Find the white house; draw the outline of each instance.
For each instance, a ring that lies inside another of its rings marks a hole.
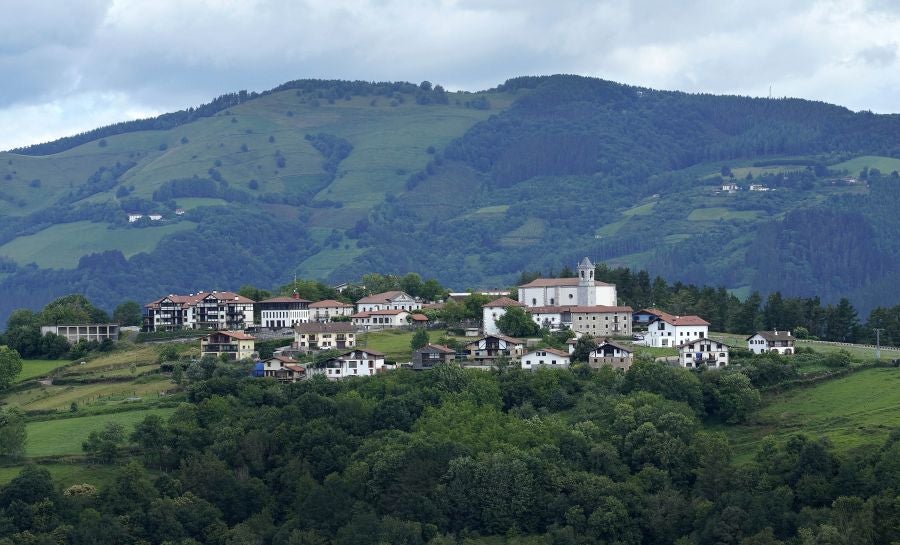
[[[41,335],[44,336],[50,333],[64,337],[71,345],[82,340],[100,342],[106,340],[118,341],[119,337],[120,328],[119,324],[112,323],[100,324],[95,323],[91,324],[86,323],[84,324],[62,325],[55,325],[41,326]]]
[[[409,325],[410,321],[410,313],[404,310],[388,309],[383,310],[363,311],[350,316],[352,322],[357,328],[362,329],[395,328]]]
[[[770,191],[770,188],[763,184],[750,184],[749,189],[749,191],[754,191],[761,192]]]
[[[384,371],[385,367],[384,354],[370,349],[354,349],[326,361],[322,368],[308,369],[312,374],[323,374],[330,380],[337,380],[357,376],[371,376]]]
[[[666,313],[661,313],[661,315],[653,318],[649,324],[643,343],[648,346],[655,347],[676,347],[690,340],[708,338],[709,322],[697,316],[676,316]]]
[[[569,366],[570,362],[570,355],[562,351],[550,348],[543,348],[530,351],[521,356],[521,369],[534,369],[543,366],[565,368]]]
[[[737,184],[733,182],[726,182],[721,185],[721,190],[727,192],[735,192],[740,190],[740,186]]]
[[[310,301],[302,299],[295,293],[292,297],[277,297],[264,300],[256,303],[260,310],[260,322],[261,327],[274,329],[281,328],[288,328],[300,323],[306,323],[310,321],[310,312],[309,307]]]
[[[695,368],[703,366],[710,368],[720,368],[728,365],[729,361],[729,348],[726,344],[712,340],[708,338],[703,338],[685,342],[677,347],[679,351],[679,365],[688,368]]]
[[[497,325],[497,320],[505,314],[508,308],[513,307],[524,307],[525,305],[509,298],[504,296],[482,306],[482,326],[483,332],[487,335],[491,335],[501,333]]]
[[[795,343],[796,339],[792,336],[790,331],[760,331],[747,339],[748,345],[748,349],[756,354],[769,353],[775,353],[783,355],[791,355],[795,353]]]
[[[541,327],[553,330],[558,330],[566,326],[570,316],[566,307],[550,306],[531,307],[526,309],[532,320]]]
[[[277,355],[268,359],[263,362],[263,377],[272,378],[284,383],[291,383],[306,379],[307,374],[307,370],[297,361],[292,358]]]
[[[310,320],[320,322],[329,322],[335,317],[344,316],[348,317],[354,314],[354,305],[334,300],[324,300],[309,304],[310,314]]]
[[[593,306],[598,305],[613,306],[617,304],[616,286],[595,280],[595,267],[586,256],[578,266],[576,278],[541,278],[524,285],[518,286],[518,301],[528,307],[569,306]]]
[[[143,214],[137,213],[129,213],[128,216],[128,221],[129,223],[133,223],[143,218]]]
[[[400,291],[389,291],[365,297],[356,302],[357,312],[388,310],[401,310],[410,311],[422,309],[422,303],[404,292]]]

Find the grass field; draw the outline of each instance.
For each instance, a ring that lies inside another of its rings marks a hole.
[[[43,386],[13,393],[5,397],[4,401],[25,410],[50,410],[67,411],[73,402],[82,407],[123,404],[126,398],[136,397],[148,401],[158,400],[160,392],[169,391],[175,387],[167,376],[155,375],[127,382],[93,382],[85,384]]]
[[[758,218],[759,212],[751,210],[738,211],[723,207],[711,207],[709,208],[698,208],[693,210],[687,218],[690,221],[707,221],[730,220],[752,220]]]
[[[65,488],[74,484],[88,483],[98,487],[105,485],[111,481],[117,468],[112,466],[72,463],[62,463],[58,464],[41,464],[41,468],[47,469],[59,487]],[[0,486],[5,485],[19,474],[23,466],[0,467]]]
[[[368,333],[360,335],[357,343],[359,347],[367,347],[386,354],[386,359],[401,362],[411,361],[411,352],[410,343],[414,332],[408,331],[385,330],[385,331]],[[443,336],[451,337],[441,330],[428,331],[430,342],[436,342]],[[462,341],[469,341],[474,339],[458,337],[456,339]]]
[[[855,176],[866,167],[878,169],[883,175],[887,175],[894,171],[900,171],[900,159],[880,156],[862,156],[830,166],[829,168],[833,170],[845,170],[851,175]]]
[[[22,371],[16,379],[16,382],[22,382],[34,378],[47,376],[55,369],[68,365],[70,362],[63,360],[23,360],[23,367]]]
[[[35,263],[42,268],[76,268],[81,256],[92,253],[115,249],[121,250],[126,258],[141,252],[151,252],[162,238],[170,234],[196,228],[196,223],[186,221],[155,227],[128,229],[108,229],[106,224],[81,221],[71,223],[55,225],[31,235],[18,238],[0,246],[0,256],[8,257],[20,264]]]
[[[799,340],[795,343],[797,347],[811,348],[817,352],[825,354],[846,351],[855,359],[863,361],[873,360],[875,357],[875,349],[859,345],[851,345],[847,346],[816,342],[812,341]],[[747,335],[738,335],[726,333],[721,333],[711,332],[710,337],[723,340],[727,345],[747,348]],[[900,351],[882,349],[882,359],[887,359],[900,358]]]
[[[805,433],[815,437],[826,436],[839,451],[867,445],[874,445],[883,441],[892,428],[900,426],[900,370],[892,368],[878,368],[860,371],[845,377],[821,383],[813,387],[797,389],[764,398],[764,407],[752,415],[748,424],[725,428],[732,441],[738,459],[750,459],[758,449],[763,438],[769,434],[781,441],[796,433]]]
[[[631,217],[632,216],[644,216],[652,214],[654,208],[656,204],[656,200],[648,203],[638,205],[622,212],[623,215]]]
[[[171,408],[138,410],[104,415],[87,416],[72,418],[33,422],[27,423],[27,434],[26,457],[38,457],[77,454],[81,453],[81,444],[92,431],[101,429],[109,422],[116,422],[124,426],[129,434],[135,425],[151,413],[166,417],[173,413],[175,409]]]

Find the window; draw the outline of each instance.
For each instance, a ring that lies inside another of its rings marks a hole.
[[[536,306],[536,298],[533,298],[532,301],[532,306]]]

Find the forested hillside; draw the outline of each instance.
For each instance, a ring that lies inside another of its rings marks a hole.
[[[900,115],[876,115],[798,99],[758,99],[665,92],[573,76],[516,78],[483,93],[447,92],[440,85],[299,80],[262,93],[234,92],[203,106],[142,121],[123,123],[42,145],[0,153],[0,287],[7,296],[0,303],[0,316],[18,307],[38,308],[58,295],[78,290],[109,310],[123,299],[151,299],[161,293],[283,284],[295,275],[332,281],[352,279],[372,271],[401,273],[414,270],[454,288],[509,285],[521,270],[557,270],[585,255],[617,265],[638,266],[669,278],[730,288],[740,293],[781,291],[784,295],[819,296],[828,303],[849,295],[861,311],[900,301],[892,287],[900,278],[900,222],[896,217],[900,162]],[[743,186],[740,192],[721,191],[723,180]],[[746,191],[751,183],[770,191]],[[127,214],[145,214],[131,224]]]

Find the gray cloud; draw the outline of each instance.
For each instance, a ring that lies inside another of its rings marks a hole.
[[[51,10],[43,3],[14,0],[13,18],[0,20],[0,128],[0,149],[26,144],[130,117],[159,113],[204,102],[219,94],[240,89],[261,90],[295,78],[433,81],[451,88],[475,90],[496,85],[509,77],[528,74],[577,73],[640,85],[685,91],[765,95],[772,84],[775,93],[833,102],[855,109],[899,112],[896,32],[900,17],[892,2],[856,0],[758,1],[565,0],[551,3],[543,0],[366,0],[189,0],[96,0],[74,3],[61,1]]]

